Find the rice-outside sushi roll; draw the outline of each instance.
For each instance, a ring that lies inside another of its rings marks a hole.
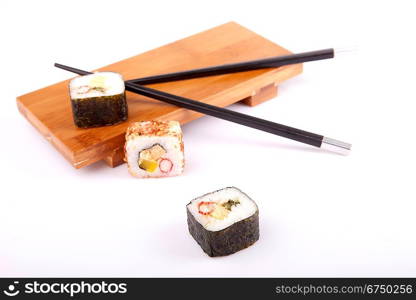
[[[69,86],[74,122],[77,127],[84,128],[113,125],[127,120],[128,112],[127,104],[125,94],[125,87],[123,78],[120,74],[112,72],[98,72],[93,74],[77,77],[71,80]]]
[[[134,176],[142,178],[155,177],[163,177],[180,175],[183,171],[184,167],[184,148],[182,131],[179,122],[175,121],[144,121],[133,123],[129,126],[126,133],[125,154],[125,159],[128,165],[129,172]]]
[[[210,193],[204,195],[191,201],[187,206],[187,219],[189,232],[206,254],[212,257],[229,255],[248,247],[254,243],[259,239],[259,214],[257,204],[240,190],[234,187],[228,187],[223,189]]]

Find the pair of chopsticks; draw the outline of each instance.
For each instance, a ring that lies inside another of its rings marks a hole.
[[[184,108],[229,121],[284,137],[290,139],[316,147],[323,148],[345,154],[351,149],[351,144],[340,141],[302,130],[237,112],[227,109],[208,104],[143,86],[145,84],[157,83],[217,75],[268,68],[273,68],[287,65],[332,58],[334,57],[334,48],[315,51],[256,60],[197,69],[180,72],[171,73],[124,81],[126,90]],[[56,63],[54,66],[80,75],[87,75],[93,73]]]

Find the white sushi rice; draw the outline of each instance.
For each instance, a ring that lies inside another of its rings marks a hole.
[[[184,158],[179,139],[177,137],[167,136],[139,136],[134,139],[128,140],[125,147],[127,163],[131,174],[138,177],[154,177],[175,176],[181,174],[183,171],[183,162]],[[154,172],[150,173],[140,168],[138,164],[139,153],[143,150],[151,147],[156,144],[158,144],[162,146],[166,152],[162,157],[169,159],[173,164],[172,170],[168,173],[164,173],[158,167]]]
[[[95,97],[109,96],[118,95],[124,93],[125,87],[123,78],[120,74],[113,72],[98,72],[93,74],[77,77],[72,79],[69,85],[71,99],[81,99]],[[93,89],[97,87],[101,89]]]
[[[192,200],[190,204],[187,205],[187,207],[196,220],[207,230],[212,231],[220,231],[232,225],[253,215],[257,210],[257,206],[253,200],[252,200],[245,194],[238,189],[233,187],[229,187],[203,196]],[[214,218],[209,215],[200,214],[198,205],[201,201],[223,203],[229,200],[239,200],[240,204],[231,207],[231,211],[225,219],[221,220]]]

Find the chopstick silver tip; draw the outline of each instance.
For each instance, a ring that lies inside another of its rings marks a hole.
[[[334,56],[337,56],[342,55],[340,56],[347,54],[355,54],[359,51],[358,46],[354,45],[349,45],[351,46],[347,46],[334,48]]]
[[[334,139],[326,137],[324,137],[322,141],[321,148],[329,151],[338,153],[343,155],[347,155],[351,152],[352,144],[344,142]]]

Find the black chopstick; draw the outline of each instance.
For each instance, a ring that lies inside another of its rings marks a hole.
[[[160,100],[164,102],[205,114],[267,132],[320,148],[327,148],[331,150],[337,150],[337,152],[347,153],[352,148],[350,144],[298,129],[269,121],[240,113],[227,109],[200,102],[164,92],[146,87],[126,81],[125,84],[127,90],[145,96]],[[93,73],[55,63],[55,67],[59,68],[81,75],[87,75]]]
[[[314,51],[267,58],[249,61],[213,66],[209,67],[177,72],[158,75],[129,80],[126,82],[140,84],[142,85],[158,83],[182,80],[195,78],[225,74],[267,68],[274,68],[286,65],[296,64],[306,62],[334,58],[334,49],[330,48],[331,49],[326,49]]]

